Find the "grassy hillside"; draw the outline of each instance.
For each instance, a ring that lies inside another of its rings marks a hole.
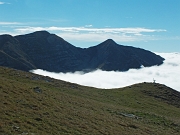
[[[117,89],[99,89],[81,86],[79,85],[57,80],[47,77],[41,76],[26,72],[0,67],[0,95],[1,99],[0,106],[0,135],[44,135],[48,134],[61,135],[102,135],[133,135],[140,134],[167,135],[171,134],[176,135],[180,135],[180,93],[173,90],[164,85],[159,84],[147,83],[136,84],[128,87]]]

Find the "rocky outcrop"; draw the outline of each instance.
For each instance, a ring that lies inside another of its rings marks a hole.
[[[0,35],[0,65],[14,68],[27,71],[33,69],[42,69],[55,72],[63,72],[86,71],[91,71],[96,69],[100,69],[109,71],[113,70],[117,71],[126,71],[132,68],[139,68],[142,66],[147,67],[155,65],[159,65],[163,63],[163,58],[149,51],[143,49],[127,46],[120,45],[116,43],[111,39],[109,39],[100,44],[99,45],[84,49],[76,47],[72,45],[63,39],[54,34],[51,34],[46,31],[40,31],[28,34],[16,36],[14,37],[10,35]]]

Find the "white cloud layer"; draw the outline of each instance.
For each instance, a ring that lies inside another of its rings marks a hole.
[[[105,33],[103,32],[108,33],[131,33],[136,34],[144,32],[163,32],[167,30],[159,29],[153,29],[141,28],[137,27],[133,28],[100,28],[84,27],[45,27],[47,28],[39,27],[28,27],[26,28],[20,28],[15,30],[19,31],[23,31],[21,32],[25,31],[30,32],[40,30],[58,31],[73,32],[90,32]]]
[[[113,39],[118,42],[123,42],[142,41],[147,41],[158,40],[159,38],[160,37],[154,35],[160,32],[166,32],[166,30],[164,29],[150,29],[141,27],[137,27],[117,28],[106,27],[102,28],[94,28],[93,25],[87,25],[83,27],[54,27],[56,26],[48,27],[37,27],[23,26],[23,24],[22,23],[14,22],[0,22],[0,27],[1,25],[2,29],[0,32],[0,34],[10,34],[14,36],[17,35],[26,34],[32,32],[44,30],[46,30],[52,33],[54,33],[61,37],[65,39],[68,39],[69,42],[79,41],[84,42],[101,42],[105,40],[110,38]],[[9,25],[9,29],[11,29],[12,30],[8,32],[6,31],[1,31],[3,30],[3,26],[6,26],[6,30]]]
[[[100,88],[118,88],[128,86],[136,83],[145,82],[153,82],[153,78],[155,79],[157,83],[165,84],[166,85],[176,90],[180,91],[180,53],[158,53],[156,54],[160,55],[166,59],[162,65],[161,66],[157,66],[147,67],[149,68],[144,67],[140,69],[130,69],[129,71],[125,72],[106,71],[96,70],[96,71],[84,74],[83,72],[67,73],[54,73],[38,69],[37,70],[33,70],[32,72],[38,74],[51,77],[57,79],[65,80],[66,81],[75,83],[87,86],[90,86]]]

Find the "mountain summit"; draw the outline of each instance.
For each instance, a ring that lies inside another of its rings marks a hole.
[[[54,34],[50,34],[49,32],[45,31],[38,31],[36,32],[24,35],[15,36],[7,35],[0,35],[0,66],[4,66],[22,70],[26,71],[34,69],[42,69],[55,72],[65,72],[86,71],[90,71],[98,69],[109,71],[126,71],[132,68],[139,68],[142,66],[147,67],[155,65],[159,65],[163,63],[164,58],[161,57],[149,51],[142,49],[129,46],[124,46],[118,44],[110,38],[96,46],[91,47],[84,49],[74,46],[63,39]]]
[[[112,39],[108,39],[102,43],[110,45],[113,44],[118,44]]]

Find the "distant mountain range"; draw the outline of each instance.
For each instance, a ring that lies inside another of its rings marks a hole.
[[[84,71],[86,72],[98,69],[109,71],[126,71],[132,68],[140,68],[141,66],[148,67],[155,65],[160,65],[164,62],[164,58],[149,51],[143,49],[127,46],[120,45],[115,42],[111,39],[109,39],[99,44],[99,45],[87,48],[82,48],[76,47],[54,34],[50,34],[49,32],[45,31],[39,31],[24,35],[15,36],[7,35],[0,35],[0,66],[4,66],[22,70],[27,71],[34,69],[43,69],[48,71],[59,72],[67,72]]]

